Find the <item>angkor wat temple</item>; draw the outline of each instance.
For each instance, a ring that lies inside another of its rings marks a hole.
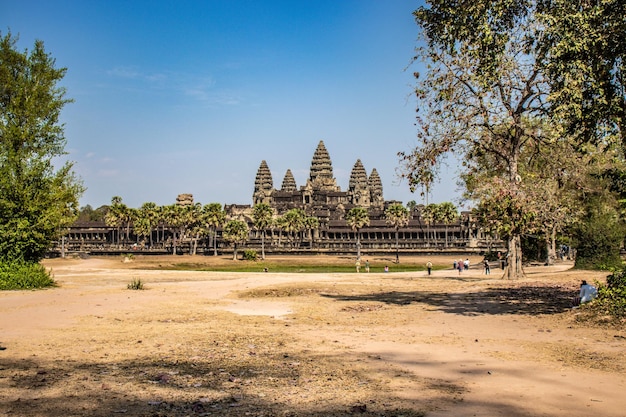
[[[384,212],[387,206],[401,202],[384,200],[381,178],[375,168],[368,174],[359,158],[352,168],[347,189],[343,192],[334,177],[332,162],[324,143],[320,141],[313,155],[309,176],[305,184],[298,188],[290,168],[285,172],[280,188],[275,188],[271,171],[266,161],[262,159],[255,178],[251,205],[225,205],[224,209],[228,219],[238,219],[246,221],[250,230],[246,248],[260,249],[262,232],[254,229],[252,212],[255,204],[266,203],[274,209],[276,215],[281,215],[294,208],[302,209],[307,215],[318,219],[319,228],[301,231],[296,245],[279,227],[266,230],[265,253],[312,253],[353,254],[357,233],[346,224],[345,215],[352,207],[362,207],[368,210],[370,224],[361,229],[361,252],[367,255],[396,253],[395,229],[386,222]],[[398,235],[399,251],[404,254],[431,252],[444,253],[478,253],[501,247],[501,243],[482,233],[474,223],[470,212],[461,212],[457,222],[450,224],[427,223],[422,216],[423,204],[412,208],[408,225],[400,229]],[[76,224],[70,230],[67,243],[69,249],[93,252],[113,252],[113,228],[102,224]],[[168,231],[164,229],[161,244],[148,248],[132,239],[132,233],[128,240],[133,249],[145,250],[149,253],[168,252]],[[222,238],[221,229],[217,230],[217,245],[222,253],[230,251],[230,246]],[[198,253],[210,253],[208,238],[199,248]],[[193,197],[187,193],[184,200],[193,202]],[[180,243],[180,250],[185,251],[185,241]]]
[[[332,162],[323,141],[320,141],[312,159],[309,178],[305,184],[298,189],[291,170],[287,170],[280,189],[274,189],[272,175],[265,160],[262,161],[256,176],[252,198],[253,204],[266,203],[275,209],[279,214],[293,208],[303,208],[307,214],[322,218],[337,220],[342,218],[346,210],[356,206],[366,208],[373,212],[383,211],[385,205],[381,180],[375,167],[369,177],[360,159],[356,161],[352,169],[347,190],[342,192],[333,174]]]

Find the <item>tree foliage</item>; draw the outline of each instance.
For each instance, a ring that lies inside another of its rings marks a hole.
[[[262,244],[261,259],[265,260],[265,242],[266,230],[271,226],[274,214],[274,210],[266,203],[258,203],[253,208],[253,219],[254,227],[261,232]]]
[[[345,218],[346,222],[349,227],[356,232],[356,239],[357,259],[360,259],[361,254],[360,233],[361,228],[365,226],[370,224],[370,220],[369,215],[367,209],[360,207],[352,207],[346,214]]]
[[[626,3],[621,0],[588,1],[578,0],[429,0],[427,5],[417,9],[414,15],[423,28],[429,47],[440,49],[448,53],[457,52],[470,55],[475,63],[476,73],[488,80],[498,79],[497,71],[503,56],[507,55],[507,44],[518,26],[530,20],[536,22],[536,30],[528,34],[526,54],[536,58],[550,86],[549,112],[554,119],[565,124],[569,135],[578,137],[582,142],[596,142],[604,140],[607,134],[615,134],[626,144],[625,54],[626,34],[624,19],[626,12]]]
[[[410,213],[408,208],[406,208],[401,204],[397,203],[391,205],[385,210],[384,215],[386,223],[390,225],[394,228],[395,233],[396,255],[396,263],[399,263],[399,238],[398,236],[400,227],[406,227],[409,222]]]
[[[417,74],[416,94],[418,98],[418,145],[413,151],[399,154],[411,189],[430,186],[445,156],[453,152],[462,162],[468,198],[475,200],[484,225],[508,240],[510,260],[509,279],[521,276],[521,235],[540,231],[554,247],[555,234],[574,222],[581,211],[566,209],[577,193],[570,187],[576,170],[571,162],[557,170],[543,155],[553,155],[564,149],[572,161],[581,161],[574,152],[603,152],[615,136],[623,135],[624,96],[623,75],[624,14],[607,15],[624,9],[623,2],[609,0],[601,2],[567,2],[559,0],[498,0],[456,1],[431,0],[413,13],[421,29],[426,44],[417,50],[416,59],[427,63],[427,74]],[[540,175],[542,170],[549,173],[549,179]]]
[[[233,255],[233,260],[236,260],[237,258],[238,245],[245,243],[248,239],[249,235],[249,230],[247,224],[243,221],[234,219],[227,222],[224,227],[224,239],[232,243],[234,248]]]
[[[78,213],[78,199],[83,190],[82,185],[73,172],[73,163],[67,162],[59,168],[54,165],[55,158],[65,155],[64,126],[58,121],[62,108],[72,100],[65,98],[65,90],[58,85],[66,73],[66,68],[56,68],[54,59],[45,51],[43,42],[36,40],[33,50],[20,52],[16,48],[17,39],[9,33],[0,39],[0,257],[7,260],[39,261],[51,245],[75,219]]]

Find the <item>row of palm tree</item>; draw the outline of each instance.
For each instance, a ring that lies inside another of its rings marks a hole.
[[[138,209],[130,208],[123,203],[121,197],[112,197],[111,205],[105,216],[105,223],[117,228],[116,243],[129,242],[131,225],[134,233],[143,243],[147,240],[151,248],[155,243],[153,239],[156,230],[157,245],[165,241],[165,228],[172,234],[171,240],[172,252],[177,254],[177,247],[182,240],[190,241],[190,254],[196,254],[198,242],[205,237],[209,237],[209,245],[213,250],[213,254],[217,256],[217,230],[223,225],[223,239],[233,244],[236,259],[238,246],[246,242],[249,237],[248,223],[238,218],[228,219],[225,211],[219,203],[180,205],[159,206],[151,202],[145,203]],[[294,208],[279,216],[269,204],[259,203],[254,206],[252,212],[252,224],[254,229],[261,233],[261,258],[265,259],[266,234],[268,230],[278,229],[285,233],[292,247],[299,245],[306,235],[312,241],[314,232],[319,226],[319,218],[307,215],[303,209]],[[452,203],[428,204],[422,211],[422,217],[428,225],[437,222],[446,223],[446,246],[448,241],[447,236],[447,226],[458,219],[456,208]],[[408,225],[411,211],[397,202],[389,206],[384,213],[386,223],[395,229],[396,262],[399,262],[399,229]],[[361,257],[361,229],[370,224],[368,209],[361,207],[354,207],[347,212],[345,218],[347,225],[355,232],[357,258]],[[283,233],[279,233],[279,244]]]
[[[449,225],[459,220],[459,214],[457,208],[452,202],[444,202],[439,204],[431,203],[424,207],[421,212],[421,218],[427,223],[427,231],[426,235],[427,239],[427,244],[430,244],[430,225],[437,223],[445,225],[445,246],[448,247],[448,227]],[[435,238],[434,234],[432,237]]]
[[[116,196],[112,198],[111,204],[105,216],[106,224],[117,228],[116,244],[129,241],[131,224],[134,233],[142,242],[148,240],[151,248],[154,244],[153,237],[156,230],[157,243],[163,244],[165,237],[165,229],[168,228],[172,234],[172,252],[177,254],[177,246],[181,240],[187,239],[191,240],[190,253],[196,254],[198,241],[202,238],[209,236],[212,240],[211,245],[216,256],[217,254],[216,237],[217,229],[226,223],[226,214],[220,203],[182,205],[175,204],[164,206],[158,206],[152,202],[145,203],[138,209],[130,208],[123,203],[121,197]]]
[[[274,209],[267,203],[258,203],[253,208],[253,224],[255,229],[261,233],[261,244],[262,250],[261,257],[265,260],[265,240],[267,230],[279,229],[287,233],[290,244],[292,247],[301,242],[304,236],[305,231],[312,243],[313,231],[319,228],[319,219],[312,216],[308,216],[304,210],[297,208],[291,209],[280,216],[276,214]],[[279,233],[279,239],[283,235]]]

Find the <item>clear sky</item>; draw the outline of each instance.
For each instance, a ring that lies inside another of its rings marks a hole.
[[[35,39],[43,40],[46,49],[68,72],[62,83],[73,102],[63,110],[68,155],[87,189],[80,202],[95,208],[108,203],[118,194],[132,208],[149,201],[162,205],[174,203],[178,193],[193,193],[196,203],[251,204],[255,176],[262,160],[266,160],[272,173],[275,188],[280,188],[286,169],[291,168],[298,187],[305,184],[316,145],[323,140],[330,155],[338,185],[345,191],[353,164],[360,158],[368,174],[376,167],[383,182],[384,198],[390,200],[425,202],[418,192],[413,195],[397,175],[398,151],[408,151],[416,144],[415,101],[411,94],[415,65],[407,69],[417,44],[418,30],[411,13],[421,3],[407,0],[359,0],[169,1],[149,0],[63,1],[0,0],[0,32],[19,36],[18,48],[31,50]],[[429,202],[455,201],[455,167],[443,168],[446,179],[435,185]]]

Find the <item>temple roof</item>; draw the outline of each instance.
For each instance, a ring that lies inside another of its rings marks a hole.
[[[273,182],[272,175],[270,171],[266,161],[262,160],[255,179],[255,187],[254,191],[256,192],[261,190],[265,190],[267,191],[272,190],[273,186]]]
[[[368,185],[368,181],[367,174],[363,165],[360,159],[357,159],[352,169],[349,181],[348,190],[352,191],[356,189],[365,189]]]
[[[294,177],[290,169],[287,169],[287,173],[286,171],[282,184],[281,189],[282,192],[293,192],[297,191],[297,185]]]
[[[371,199],[372,203],[381,203],[384,201],[383,194],[383,188],[381,179],[376,169],[374,168],[371,173],[368,179],[368,183],[370,191]]]
[[[310,181],[315,186],[325,188],[337,188],[336,181],[333,175],[332,163],[328,152],[323,141],[320,141],[313,156],[310,172]]]

